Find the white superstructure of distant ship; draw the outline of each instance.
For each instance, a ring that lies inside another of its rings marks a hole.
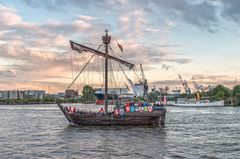
[[[224,105],[224,100],[218,101],[211,101],[207,99],[206,100],[202,100],[196,101],[198,100],[192,99],[178,98],[177,102],[174,104],[171,105],[176,106],[191,107],[223,107]]]

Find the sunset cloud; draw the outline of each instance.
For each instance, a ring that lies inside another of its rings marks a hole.
[[[71,79],[71,57],[69,45],[69,40],[74,40],[88,46],[96,48],[102,43],[101,37],[104,33],[104,29],[108,28],[112,37],[111,47],[128,61],[137,65],[143,63],[146,73],[156,70],[163,70],[161,65],[171,66],[171,69],[164,69],[163,81],[170,81],[173,76],[168,73],[172,70],[172,75],[182,71],[192,75],[213,69],[210,73],[215,72],[210,76],[205,75],[204,77],[212,81],[216,81],[221,77],[220,67],[212,64],[208,61],[216,61],[216,59],[208,60],[204,60],[215,56],[211,54],[217,54],[221,59],[219,63],[223,63],[224,59],[222,55],[226,52],[238,57],[236,53],[239,49],[235,43],[231,41],[231,38],[239,44],[237,40],[239,32],[231,32],[231,29],[238,30],[225,25],[225,22],[229,22],[234,25],[238,24],[240,19],[239,2],[235,0],[231,1],[224,0],[214,1],[204,0],[200,1],[176,0],[151,0],[147,1],[141,0],[104,0],[100,1],[94,0],[90,1],[84,0],[80,1],[76,0],[53,0],[49,1],[45,0],[40,1],[36,0],[23,0],[23,2],[9,4],[5,2],[0,2],[0,59],[1,63],[0,72],[1,80],[0,89],[8,84],[14,88],[41,87],[45,89],[47,85],[54,85],[55,92],[63,89]],[[118,51],[117,42],[123,46],[124,53]],[[231,74],[227,74],[220,78],[227,81]],[[228,37],[228,43],[220,41],[225,37]],[[199,56],[199,52],[207,52]],[[37,16],[34,11],[42,14]],[[214,46],[219,46],[224,48],[219,49]],[[236,66],[235,69],[240,69],[240,66]],[[24,10],[31,10],[28,12]]]
[[[22,19],[17,13],[17,12],[18,11],[13,8],[6,6],[4,6],[0,4],[0,19],[1,27],[7,27],[12,26],[16,24],[21,23]]]

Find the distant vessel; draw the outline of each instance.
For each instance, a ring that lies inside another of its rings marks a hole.
[[[176,103],[172,103],[171,105],[173,106],[190,107],[223,107],[224,105],[224,100],[218,101],[210,101],[208,96],[203,99],[203,97],[204,95],[207,90],[208,88],[209,90],[210,85],[203,87],[203,85],[197,84],[195,81],[194,77],[192,77],[195,89],[196,89],[195,96],[195,98],[193,99],[182,98],[178,98]],[[178,75],[180,80],[187,95],[189,95],[191,94],[191,90],[187,83],[187,81],[182,79],[181,75],[179,73]]]
[[[96,91],[95,91],[94,95],[96,96],[98,100],[104,100],[105,94],[106,93],[102,90],[98,90]],[[117,93],[113,91],[109,91],[111,92],[108,92],[108,99],[111,100],[115,99],[115,101],[118,97]]]
[[[191,99],[179,98],[175,104],[172,104],[172,106],[190,107],[224,107],[224,100],[218,101],[201,100],[197,101],[195,99]]]
[[[91,48],[75,42],[70,41],[71,48],[81,54],[83,52],[89,52],[102,57],[105,59],[104,76],[105,84],[104,93],[101,91],[94,93],[99,96],[97,97],[101,99],[104,97],[104,102],[105,108],[101,108],[98,112],[88,112],[80,110],[76,107],[63,106],[62,104],[57,101],[59,107],[67,119],[70,123],[75,124],[82,126],[95,126],[118,125],[147,125],[164,126],[165,123],[166,109],[162,107],[156,107],[148,105],[145,102],[142,106],[137,106],[132,102],[126,102],[125,105],[116,105],[113,112],[108,110],[109,100],[109,96],[108,98],[109,93],[108,80],[108,60],[112,60],[118,63],[123,65],[127,66],[131,70],[135,65],[114,56],[108,54],[108,50],[111,39],[111,36],[108,35],[108,31],[106,29],[106,35],[102,37],[103,42],[105,47],[105,53]],[[88,65],[90,61],[89,60],[83,68],[83,69]],[[81,74],[81,70],[77,77]],[[77,79],[75,79],[72,83]],[[71,84],[68,88],[72,85]]]

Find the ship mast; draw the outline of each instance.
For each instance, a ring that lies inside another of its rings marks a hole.
[[[105,31],[106,35],[102,37],[103,42],[105,45],[105,112],[108,113],[108,46],[110,42],[111,38],[111,36],[108,36],[108,30],[106,29]]]
[[[112,60],[122,64],[126,66],[130,69],[132,69],[136,66],[134,64],[130,63],[125,60],[118,58],[108,54],[108,45],[109,45],[111,40],[111,36],[108,35],[108,30],[106,29],[105,31],[106,35],[104,36],[102,36],[103,43],[105,44],[105,53],[102,52],[89,47],[78,43],[76,42],[70,41],[70,44],[71,48],[79,53],[85,52],[89,52],[105,58],[105,111],[107,114],[108,110],[108,60]],[[76,79],[82,72],[86,67],[86,66],[90,61],[93,58],[91,58],[74,80],[69,87],[73,84]]]

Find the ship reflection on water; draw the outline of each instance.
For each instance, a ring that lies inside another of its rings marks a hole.
[[[70,146],[70,143],[75,143],[75,140],[78,140],[82,142],[73,146],[71,151],[74,151],[77,156],[78,152],[85,153],[85,155],[90,155],[94,158],[130,158],[128,157],[135,158],[151,158],[153,155],[162,156],[162,154],[159,154],[159,149],[166,149],[165,145],[166,133],[165,129],[159,127],[147,126],[136,127],[130,126],[122,126],[108,127],[110,126],[102,127],[97,126],[95,127],[85,127],[87,126],[82,127],[70,125],[71,126],[66,126],[62,133],[66,134],[63,139],[64,141],[67,137],[69,139],[65,146]],[[82,135],[76,135],[80,133]]]

